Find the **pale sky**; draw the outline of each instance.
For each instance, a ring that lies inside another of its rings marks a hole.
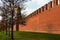
[[[27,16],[39,8],[43,6],[49,2],[53,0],[31,0],[33,1],[26,2],[26,5],[27,7],[25,11],[27,11],[27,13],[25,13],[26,15]]]
[[[25,3],[27,8],[26,9],[25,11],[24,9],[22,13],[26,11],[28,12],[24,13],[26,16],[27,16],[39,8],[43,6],[49,2],[53,0],[32,0],[30,1]],[[0,1],[0,6],[2,6],[2,4],[1,0]],[[0,21],[2,19],[0,15]]]

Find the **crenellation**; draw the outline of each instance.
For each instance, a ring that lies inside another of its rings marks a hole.
[[[50,1],[51,9],[53,7],[52,2],[53,1]]]
[[[51,2],[49,2],[48,5],[48,9],[50,12],[51,9],[51,5],[52,7]]]
[[[50,10],[50,9],[57,5],[58,5],[58,4],[60,0],[54,0],[52,1],[51,1],[47,4],[38,9],[32,13],[30,17],[31,17],[39,13],[45,12],[47,10],[51,11]]]
[[[56,5],[58,5],[58,0],[56,0]]]
[[[46,4],[46,10],[48,10],[48,4]]]
[[[44,12],[44,6],[42,6],[42,12]]]
[[[38,15],[38,10],[36,12]]]
[[[41,13],[41,8],[37,9],[39,10],[39,13]]]
[[[56,7],[54,6],[58,5],[59,1],[58,3],[59,0],[53,0],[53,6]]]

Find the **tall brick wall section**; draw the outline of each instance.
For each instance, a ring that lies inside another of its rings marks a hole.
[[[49,33],[60,34],[60,5],[55,4],[59,2],[56,2],[56,0],[54,0],[50,2],[37,10],[30,15],[25,18],[26,22],[26,25],[19,25],[19,31],[25,31],[36,32],[40,32]],[[14,30],[16,30],[16,26],[14,24]],[[58,1],[59,1],[60,0],[58,0]]]

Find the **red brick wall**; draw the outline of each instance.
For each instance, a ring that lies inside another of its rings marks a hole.
[[[60,5],[54,5],[56,4],[55,1],[55,0],[52,2],[53,6],[51,9],[51,2],[50,2],[47,4],[48,8],[46,11],[46,5],[42,6],[44,7],[44,12],[42,7],[37,10],[31,14],[32,15],[27,16],[25,20],[26,20],[26,25],[25,26],[23,25],[19,25],[19,31],[27,31],[34,32],[38,32],[51,33],[60,34]],[[14,26],[14,30],[16,30],[15,25]]]

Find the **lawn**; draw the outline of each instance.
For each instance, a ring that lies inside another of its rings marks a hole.
[[[2,34],[4,33],[0,31],[0,40],[10,40],[10,36],[9,38],[8,35],[4,34]]]
[[[60,40],[60,35],[56,34],[53,34],[41,33],[29,32],[20,32],[22,31],[18,32],[16,32],[18,31],[14,32],[14,40]],[[0,33],[0,40],[11,40],[10,37],[9,37],[4,34]]]

